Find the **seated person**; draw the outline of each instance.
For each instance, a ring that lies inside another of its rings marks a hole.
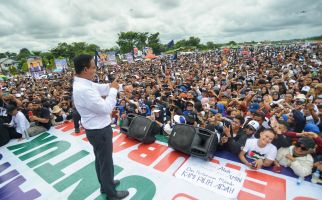
[[[141,116],[145,116],[146,117],[151,115],[151,113],[150,109],[148,105],[143,104],[140,108],[139,111],[139,115]]]
[[[221,134],[223,133],[223,129],[222,116],[220,113],[216,113],[216,114],[208,118],[206,127],[205,128],[209,130],[214,132],[217,131]]]
[[[52,114],[51,124],[53,125],[57,125],[63,123],[66,118],[66,114],[62,111],[62,108],[61,108],[57,105],[53,107],[52,113],[53,115]]]
[[[315,143],[313,139],[308,137],[301,137],[296,144],[286,148],[281,148],[277,151],[276,162],[275,160],[275,165],[279,167],[281,165],[285,167],[289,167],[293,170],[296,175],[300,177],[304,177],[309,175],[312,173],[313,163],[313,158],[310,154],[314,152],[315,144]]]
[[[63,112],[66,116],[66,120],[71,120],[73,117],[73,110],[71,106],[69,101],[65,100],[61,102],[60,105],[61,108]]]
[[[162,110],[157,106],[150,106],[152,107],[151,116],[146,117],[156,122],[160,127],[160,129],[163,129],[164,127],[170,119],[169,116],[164,116],[163,110]]]
[[[51,120],[50,122],[51,117],[49,109],[42,107],[42,105],[40,101],[36,99],[32,101],[33,105],[33,109],[32,111],[33,115],[29,117],[30,121],[33,122],[28,130],[29,137],[30,136],[34,136],[39,134],[50,129],[51,125]]]
[[[12,129],[8,128],[9,132],[10,138],[18,138],[18,140],[25,139],[23,138],[28,138],[27,131],[27,130],[30,126],[28,121],[25,116],[21,111],[18,111],[17,107],[14,105],[8,105],[7,108],[7,113],[12,116],[11,122],[8,124],[6,125],[13,128]]]
[[[194,103],[193,101],[190,101],[186,102],[186,109],[183,113],[183,114],[186,119],[187,124],[191,125],[195,125],[200,124],[200,120],[198,118],[197,114],[194,109]]]
[[[271,143],[275,136],[275,132],[271,129],[266,129],[260,133],[260,138],[258,139],[248,139],[243,149],[239,154],[239,157],[242,163],[243,163],[249,167],[255,169],[261,169],[264,165],[264,167],[268,167],[272,165],[276,157],[277,151],[276,147],[273,145]]]
[[[164,131],[166,135],[170,135],[174,126],[178,124],[186,124],[186,120],[184,116],[182,115],[182,111],[179,107],[175,107],[173,111],[172,113],[171,111],[171,116],[172,116],[170,121],[168,121],[168,122],[164,127]]]

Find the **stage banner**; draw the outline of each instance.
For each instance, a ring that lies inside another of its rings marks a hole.
[[[208,162],[200,162],[200,159],[195,158],[191,158],[179,169],[175,175],[179,178],[183,179],[197,186],[202,187],[206,189],[214,192],[220,194],[226,198],[232,199],[236,199],[241,189],[243,184],[246,177],[246,173],[220,165],[214,165]]]
[[[128,53],[126,54],[125,55],[126,59],[128,63],[133,63],[133,58],[132,53]]]
[[[133,50],[134,56],[135,58],[138,57],[138,48],[135,47]]]
[[[125,200],[198,200],[220,199],[259,200],[296,200],[321,199],[322,186],[306,181],[297,186],[297,178],[263,169],[255,171],[238,162],[232,161],[218,152],[212,160],[206,161],[183,154],[174,150],[168,146],[164,137],[157,135],[158,141],[151,144],[143,144],[120,133],[118,129],[114,129],[113,136],[113,154],[115,179],[122,181],[116,190],[128,190],[130,194]],[[85,130],[81,129],[80,133],[75,133],[73,122],[69,122],[51,128],[49,131],[22,141],[12,140],[0,149],[0,199],[18,200],[23,199],[39,199],[44,200],[51,199],[90,200],[103,200],[107,197],[100,193],[100,185],[96,176],[93,150],[86,137]]]
[[[57,72],[61,72],[65,69],[67,68],[67,60],[65,59],[56,59],[54,60],[55,62],[56,69],[53,71]]]
[[[150,47],[144,47],[143,52],[145,55],[153,54],[153,49]]]
[[[116,65],[117,64],[116,55],[115,57],[115,52],[114,51],[111,51],[106,53],[107,55],[107,61],[109,65]]]
[[[27,63],[29,71],[29,72],[33,73],[34,72],[38,72],[42,70],[43,65],[41,57],[35,56],[31,56],[33,57],[29,57],[27,60]]]
[[[107,65],[108,63],[108,56],[106,52],[98,51],[97,52],[97,65],[99,68]]]

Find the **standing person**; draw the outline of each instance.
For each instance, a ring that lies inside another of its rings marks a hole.
[[[108,200],[113,200],[122,199],[129,195],[129,191],[116,191],[115,187],[121,182],[118,180],[114,180],[114,170],[112,154],[113,147],[112,140],[111,114],[116,104],[116,100],[117,92],[120,87],[116,79],[110,84],[99,84],[92,82],[96,72],[96,66],[92,55],[80,55],[74,59],[74,63],[76,75],[74,78],[73,89],[73,98],[75,106],[81,117],[82,125],[85,129],[87,137],[94,150],[96,171],[99,182],[101,186],[101,192],[106,194]],[[132,86],[127,86],[124,90],[132,90]],[[102,98],[102,96],[107,96],[106,98]]]

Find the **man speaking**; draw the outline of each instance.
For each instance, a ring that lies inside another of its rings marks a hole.
[[[86,131],[86,135],[93,148],[95,156],[95,164],[97,176],[101,187],[101,192],[106,194],[108,200],[113,200],[122,199],[129,195],[129,191],[116,191],[115,187],[120,184],[120,180],[114,180],[114,170],[112,154],[113,148],[112,139],[111,114],[116,103],[116,98],[118,90],[120,86],[116,79],[110,84],[99,84],[92,82],[96,72],[96,65],[92,55],[81,55],[74,58],[74,63],[76,75],[74,78],[73,89],[73,98],[75,106],[81,116],[81,122]],[[134,88],[131,86],[127,86],[123,88],[126,92],[130,92]],[[101,98],[106,95],[106,98]]]

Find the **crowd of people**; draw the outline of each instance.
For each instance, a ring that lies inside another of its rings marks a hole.
[[[174,59],[170,56],[165,56],[149,61],[139,61],[132,63],[123,63],[113,66],[108,66],[98,69],[94,81],[100,83],[111,83],[117,77],[119,83],[134,86],[133,94],[118,93],[117,104],[111,116],[115,125],[121,125],[126,116],[131,113],[147,117],[156,122],[160,127],[160,134],[167,136],[171,133],[173,126],[177,124],[186,124],[205,128],[220,134],[218,151],[228,151],[238,156],[241,162],[253,169],[257,169],[274,166],[274,172],[280,172],[282,167],[290,167],[297,176],[304,177],[310,175],[317,169],[322,170],[322,140],[321,136],[322,124],[322,46],[315,44],[289,44],[282,46],[251,46],[235,49],[231,48],[217,49],[206,52],[192,52],[187,54],[179,55]],[[72,88],[74,72],[70,70],[44,79],[35,79],[29,76],[17,76],[7,81],[1,81],[0,102],[0,124],[1,134],[6,130],[11,138],[21,139],[34,136],[49,129],[53,126],[73,119],[75,126],[75,133],[80,131],[80,116],[73,105],[72,94]]]

